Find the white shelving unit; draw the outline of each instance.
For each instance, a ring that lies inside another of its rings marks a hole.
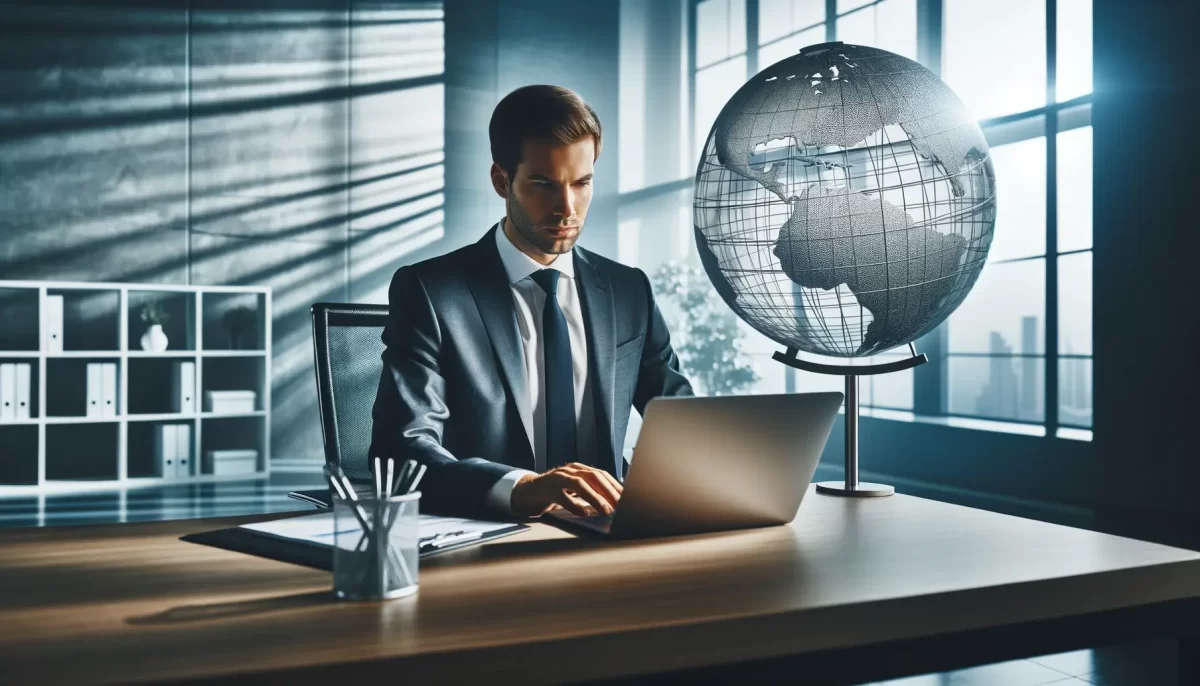
[[[31,418],[0,421],[0,495],[32,495],[195,482],[255,479],[268,476],[270,463],[272,296],[269,288],[115,283],[0,280],[0,361],[31,364]],[[186,424],[192,427],[190,474],[176,477],[154,477],[154,431],[161,424]],[[87,417],[85,411],[86,365],[91,361],[117,364],[117,414],[110,417]],[[203,457],[211,449],[257,449],[259,467],[252,475],[216,476]],[[143,306],[155,302],[167,312],[168,349],[162,352],[142,351],[139,342],[145,327],[139,318]],[[170,384],[175,362],[195,362],[195,410],[190,412],[172,412]],[[255,411],[239,413],[216,413],[204,410],[204,392],[211,390],[255,390]],[[50,295],[63,295],[62,352],[46,350],[46,302]],[[224,323],[229,311],[241,315],[241,335],[235,337]]]

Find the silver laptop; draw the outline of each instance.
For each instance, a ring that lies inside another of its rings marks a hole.
[[[612,515],[581,517],[560,509],[548,514],[563,523],[621,539],[697,533],[783,524],[793,520],[811,481],[844,396],[840,392],[692,398],[656,398],[649,402],[618,506]]]

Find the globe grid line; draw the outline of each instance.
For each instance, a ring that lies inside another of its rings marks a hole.
[[[985,197],[980,198],[976,204],[953,213],[942,215],[935,215],[928,220],[914,221],[913,227],[923,227],[929,225],[936,225],[946,219],[952,219],[965,214],[969,214],[994,202],[996,198],[995,192]],[[884,191],[902,191],[908,188],[920,188],[923,192],[927,190],[923,181],[905,182],[899,184],[875,188],[871,189],[870,193],[878,193]],[[967,176],[990,160],[990,155],[984,158],[976,159],[972,165],[952,174],[946,174],[944,178]],[[924,207],[933,207],[941,205],[957,206],[961,202],[952,200],[940,201],[935,198],[934,202],[924,203]],[[910,169],[922,174],[919,165],[906,166],[897,169],[897,173]],[[703,202],[698,200],[696,207],[708,207]],[[750,233],[756,233],[757,229],[750,229]],[[719,169],[721,165],[713,165]]]

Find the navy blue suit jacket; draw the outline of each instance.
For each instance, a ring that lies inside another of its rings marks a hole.
[[[421,485],[423,510],[479,512],[489,491],[502,476],[514,468],[534,470],[534,454],[525,427],[532,426],[530,402],[512,292],[495,243],[496,224],[478,243],[395,271],[389,292],[390,318],[383,334],[383,369],[373,410],[371,455],[412,458],[429,467]],[[594,397],[598,466],[622,480],[625,464],[621,453],[631,406],[642,412],[653,396],[692,395],[692,388],[680,372],[667,329],[644,272],[575,247],[576,274],[589,351],[588,372]]]

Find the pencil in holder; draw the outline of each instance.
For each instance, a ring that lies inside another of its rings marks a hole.
[[[335,522],[335,538],[333,568],[333,589],[337,597],[348,600],[378,600],[399,598],[413,594],[418,590],[419,506],[420,491],[384,498],[377,498],[370,494],[357,495],[357,499],[347,499],[334,492],[332,496]]]

